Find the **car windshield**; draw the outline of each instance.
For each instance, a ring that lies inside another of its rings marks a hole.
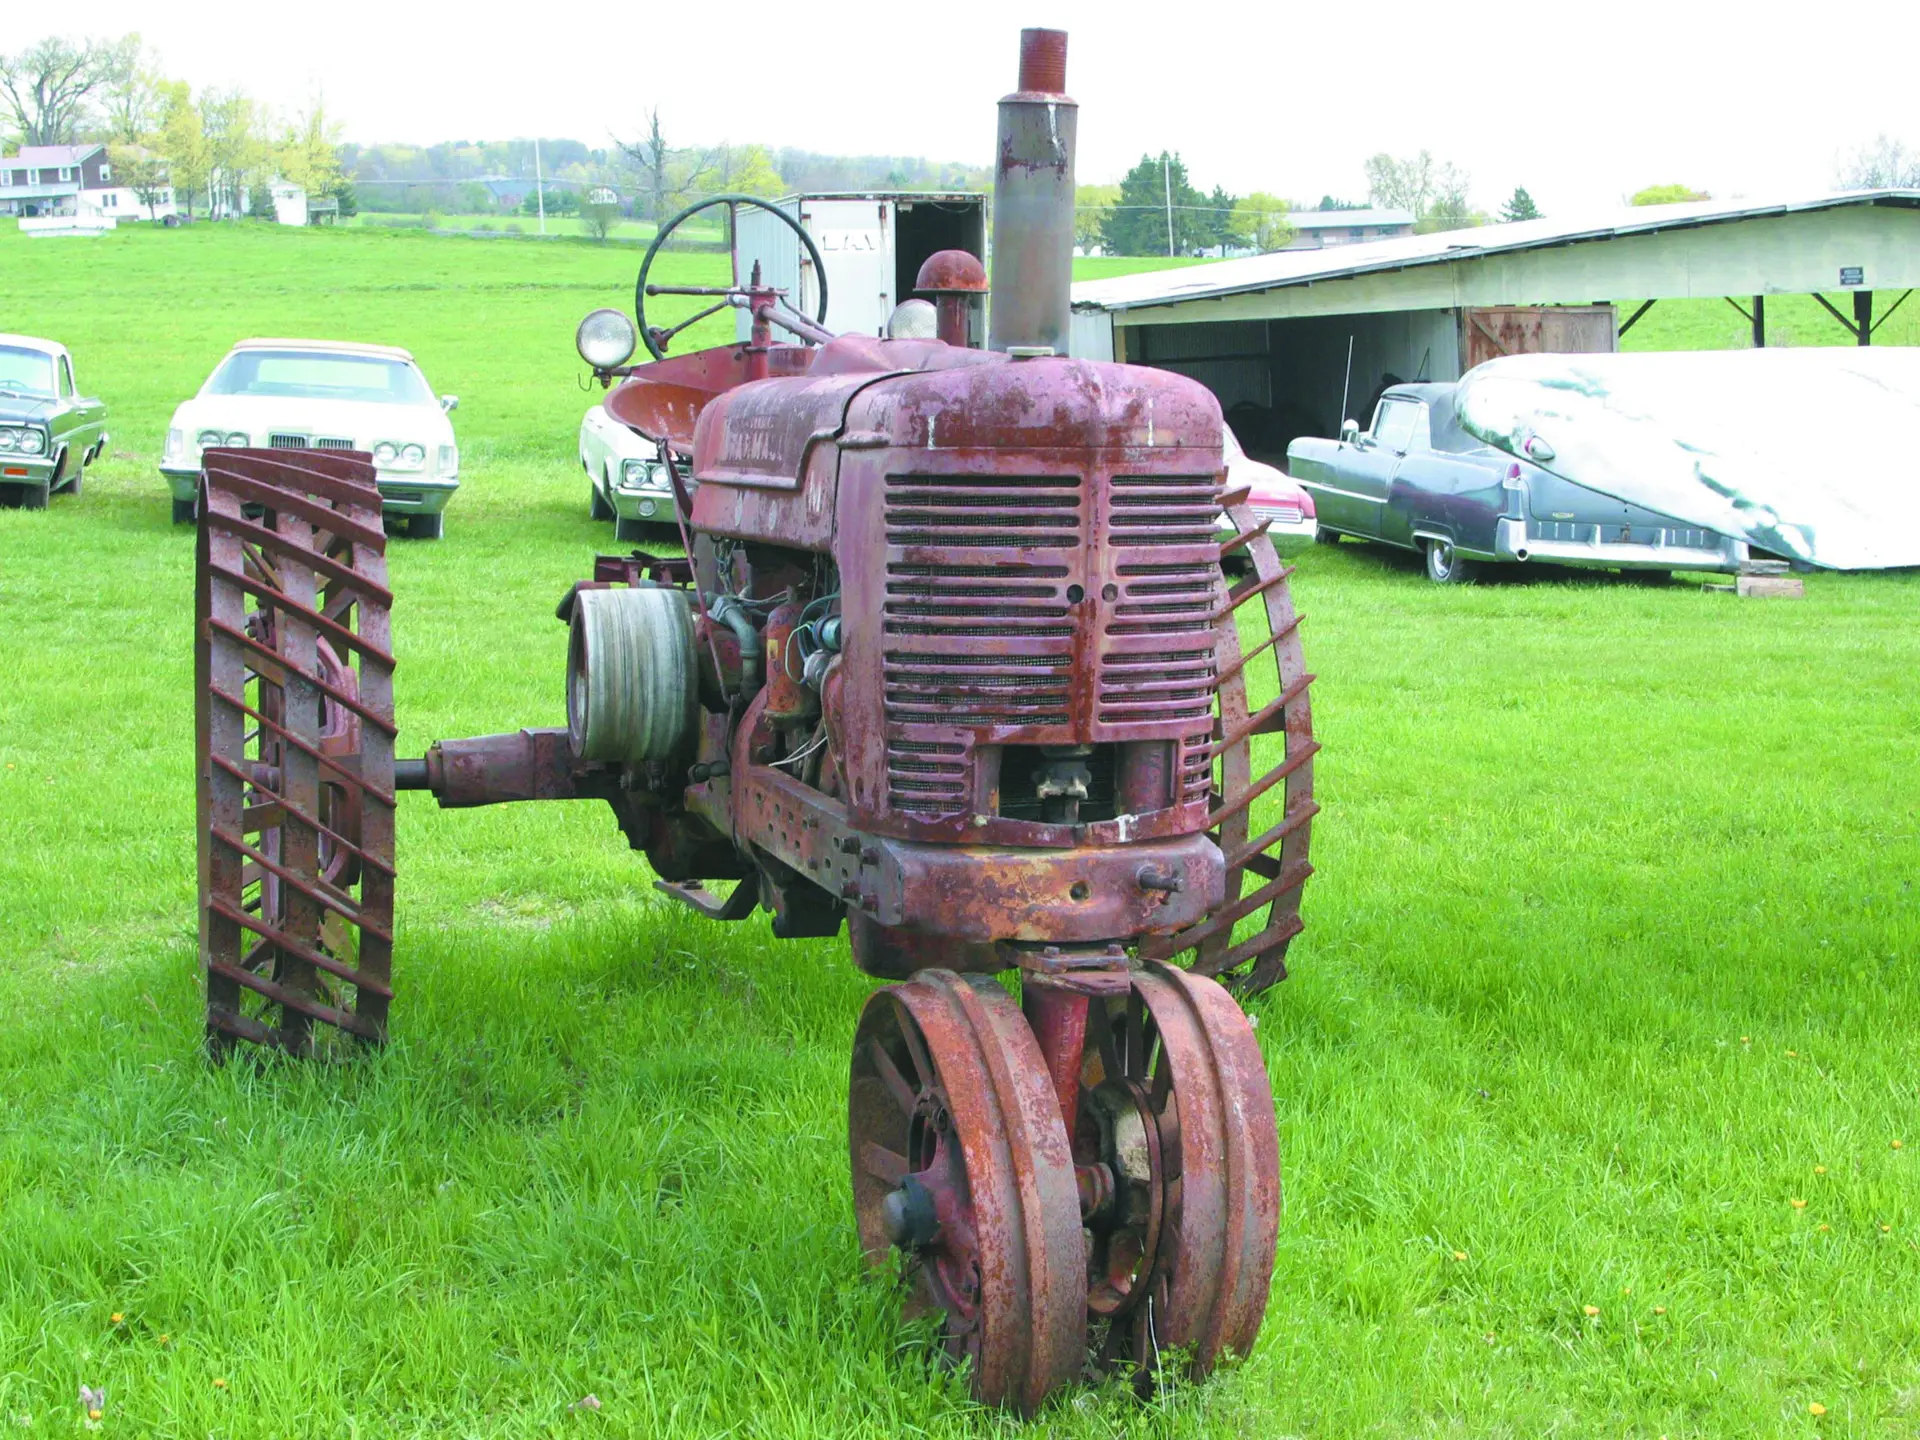
[[[232,353],[212,375],[203,393],[211,395],[239,395],[402,404],[431,404],[433,396],[421,373],[408,362],[380,357],[328,352],[285,350],[243,350]]]
[[[55,394],[54,362],[45,352],[21,347],[0,345],[0,389],[20,394],[51,396]]]

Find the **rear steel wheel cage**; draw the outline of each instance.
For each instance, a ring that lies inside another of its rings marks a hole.
[[[385,541],[373,465],[366,455],[215,449],[206,453],[200,493],[196,577],[196,732],[201,958],[206,977],[208,1046],[218,1058],[243,1040],[304,1055],[315,1050],[317,1023],[367,1042],[385,1039],[390,988],[394,873],[393,704]]]
[[[1239,553],[1251,566],[1248,576],[1229,585],[1215,613],[1215,725],[1210,753],[1217,770],[1207,818],[1227,865],[1222,907],[1176,934],[1151,939],[1139,948],[1142,959],[1167,961],[1191,952],[1190,969],[1220,982],[1244,1000],[1286,977],[1284,958],[1290,942],[1301,931],[1300,896],[1312,868],[1308,861],[1311,821],[1319,810],[1312,797],[1313,758],[1319,747],[1313,739],[1309,690],[1313,677],[1305,671],[1299,638],[1301,616],[1294,608],[1287,582],[1294,570],[1282,564],[1261,522],[1240,492],[1226,497],[1225,513],[1237,532],[1221,546],[1223,559]],[[1256,603],[1264,614],[1268,635],[1250,648],[1243,647],[1238,612]],[[1248,671],[1267,674],[1269,666],[1277,684],[1273,697],[1254,708],[1247,681]],[[1255,831],[1251,819],[1255,803],[1279,789],[1279,814],[1271,823]],[[1257,738],[1279,735],[1281,754],[1256,775],[1254,748]],[[1265,908],[1250,937],[1235,943],[1235,929]]]

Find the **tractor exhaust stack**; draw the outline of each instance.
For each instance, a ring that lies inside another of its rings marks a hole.
[[[1064,93],[1067,40],[1064,30],[1023,29],[1018,90],[1000,100],[992,229],[992,276],[989,334],[990,350],[1049,349],[1064,356],[1068,347],[1075,190],[1077,104]]]

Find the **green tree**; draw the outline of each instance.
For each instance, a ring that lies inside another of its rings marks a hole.
[[[103,64],[105,76],[101,89],[101,109],[108,139],[128,146],[142,144],[161,120],[163,111],[162,78],[157,70],[157,60],[146,49],[139,34],[133,32],[107,47]]]
[[[1121,191],[1117,184],[1081,185],[1076,187],[1075,208],[1075,243],[1084,254],[1101,244],[1103,227],[1114,204],[1118,202]]]
[[[1191,185],[1184,162],[1178,155],[1163,151],[1159,156],[1146,155],[1122,179],[1119,195],[1100,230],[1102,247],[1112,255],[1148,255],[1187,254],[1209,243],[1210,234],[1203,217],[1209,207],[1205,197]]]
[[[1329,194],[1323,194],[1316,209],[1320,212],[1332,212],[1365,209],[1369,207],[1366,201],[1349,201],[1337,199]]]
[[[334,199],[338,207],[337,214],[340,219],[353,218],[358,212],[357,194],[352,180],[342,177],[335,184],[329,193],[330,198]]]
[[[72,143],[85,119],[90,100],[110,82],[116,60],[114,46],[93,40],[78,41],[49,36],[18,52],[0,56],[0,104],[18,130],[22,144],[32,146]]]
[[[1543,218],[1527,189],[1517,185],[1512,195],[1502,208],[1501,216],[1502,222],[1513,223]]]
[[[620,213],[617,200],[595,199],[590,196],[579,208],[583,226],[587,233],[603,244]]]
[[[166,164],[145,149],[134,147],[113,147],[108,153],[114,177],[118,183],[133,191],[138,201],[149,210],[149,220],[157,219],[157,208],[166,196],[169,188],[169,176]]]
[[[1486,217],[1472,208],[1469,196],[1470,177],[1456,166],[1446,162],[1432,172],[1430,198],[1424,212],[1420,213],[1415,224],[1416,233],[1429,234],[1466,228],[1486,222]]]
[[[1630,196],[1629,204],[1636,206],[1659,205],[1700,201],[1712,198],[1708,192],[1695,190],[1682,184],[1663,184],[1646,187]]]
[[[199,103],[201,129],[205,137],[210,180],[210,210],[237,218],[242,212],[241,199],[264,165],[265,149],[256,130],[257,116],[253,100],[237,89],[203,91]]]
[[[1263,253],[1284,249],[1292,241],[1294,230],[1287,218],[1290,207],[1285,199],[1263,192],[1255,192],[1238,201],[1233,214],[1234,233],[1238,242]]]
[[[158,155],[165,163],[177,206],[192,217],[195,197],[209,188],[210,159],[200,111],[186,82],[165,82],[161,87],[162,118],[155,146]]]
[[[272,163],[282,177],[305,190],[310,197],[326,196],[341,179],[338,126],[327,119],[322,103],[316,100],[287,126],[271,157]]]
[[[1370,157],[1363,166],[1370,199],[1377,206],[1407,211],[1415,217],[1416,223],[1426,215],[1434,199],[1435,163],[1429,151],[1423,150],[1413,156],[1399,159],[1383,152]]]
[[[1216,185],[1215,189],[1204,201],[1206,208],[1200,212],[1200,228],[1204,247],[1217,249],[1223,257],[1228,246],[1240,243],[1235,224],[1236,197],[1225,191],[1224,187]]]

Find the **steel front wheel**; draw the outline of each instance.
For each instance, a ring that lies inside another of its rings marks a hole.
[[[876,1266],[896,1249],[902,1256],[909,1314],[939,1312],[946,1353],[970,1366],[973,1392],[983,1403],[1008,1405],[1030,1415],[1054,1389],[1078,1377],[1085,1357],[1085,1247],[1072,1157],[1058,1101],[1035,1038],[1009,994],[991,979],[932,969],[872,995],[854,1038],[849,1105],[854,1200],[861,1245]]]
[[[1152,963],[1134,975],[1129,994],[1093,1003],[1074,1143],[1083,1170],[1105,1168],[1088,1216],[1088,1300],[1094,1349],[1103,1365],[1132,1368],[1144,1388],[1177,1352],[1192,1379],[1202,1376],[1228,1354],[1245,1357],[1256,1339],[1265,1309],[1275,1253],[1280,1196],[1277,1132],[1269,1081],[1249,1022],[1222,986],[1209,979],[1165,964]]]

